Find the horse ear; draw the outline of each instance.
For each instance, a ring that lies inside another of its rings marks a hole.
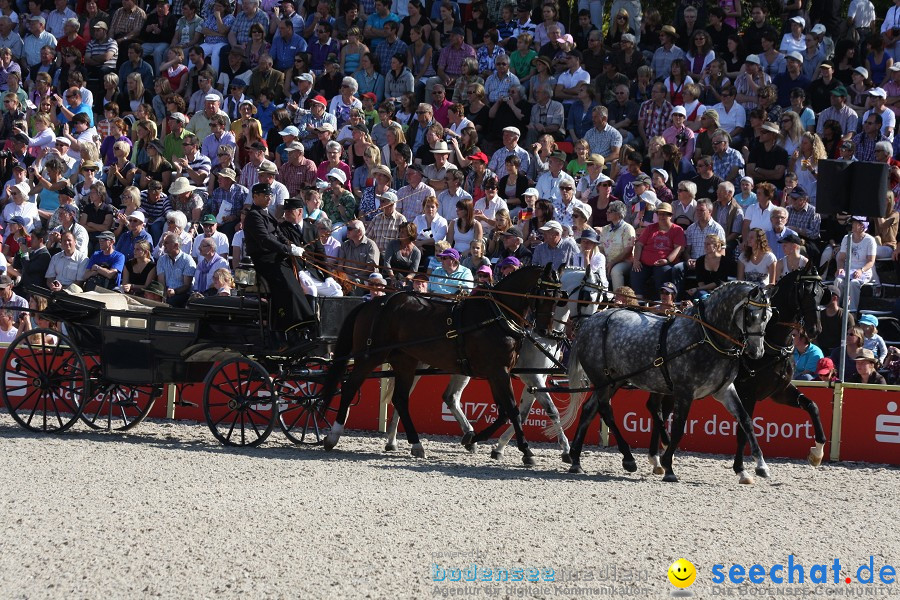
[[[770,284],[761,289],[767,299],[771,299],[774,295],[777,289],[777,286],[773,284]]]
[[[553,267],[552,263],[547,263],[544,268],[542,275],[542,279],[546,280],[549,279],[549,275],[553,272]]]

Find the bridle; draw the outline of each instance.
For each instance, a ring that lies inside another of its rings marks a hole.
[[[742,354],[746,348],[750,339],[755,338],[765,338],[765,324],[769,320],[763,320],[764,326],[757,332],[747,330],[747,323],[751,320],[753,313],[758,312],[760,309],[771,314],[772,308],[765,291],[760,288],[753,290],[740,302],[732,309],[730,323],[736,323],[740,334],[739,341],[731,338],[712,328],[707,322],[705,314],[705,299],[698,302],[699,322],[704,333],[705,341],[715,350],[721,354],[736,357]],[[713,336],[725,339],[733,345],[725,348],[719,347],[713,340]],[[757,299],[761,294],[764,301]],[[736,319],[740,313],[740,320]]]
[[[541,336],[546,337],[553,335],[553,313],[558,299],[566,296],[561,287],[561,283],[555,273],[551,268],[552,278],[545,278],[543,272],[539,277],[533,289],[529,294],[530,298],[531,329]]]

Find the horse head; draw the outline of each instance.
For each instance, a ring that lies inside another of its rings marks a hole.
[[[811,260],[799,273],[795,287],[796,293],[796,304],[799,308],[800,322],[810,339],[814,339],[822,332],[819,307],[826,292],[821,276]]]
[[[743,338],[743,353],[752,359],[757,359],[762,357],[765,351],[764,340],[766,326],[773,315],[768,291],[757,286],[753,286],[746,298],[736,306],[733,312],[733,322],[741,333]]]
[[[560,298],[565,297],[561,287],[560,275],[562,267],[558,273],[549,262],[544,268],[536,282],[534,288],[531,292],[532,300],[531,308],[534,314],[534,330],[546,334],[551,332],[553,328],[555,310]]]

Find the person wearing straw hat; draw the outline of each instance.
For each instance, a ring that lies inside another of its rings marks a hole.
[[[434,159],[434,164],[425,166],[424,172],[428,185],[437,191],[444,190],[447,186],[445,178],[449,171],[457,170],[457,166],[449,162],[449,158],[451,151],[445,141],[441,140],[431,149]]]
[[[652,223],[644,229],[635,243],[635,251],[632,261],[631,286],[639,298],[644,298],[647,279],[652,277],[655,290],[659,290],[663,284],[671,280],[673,267],[686,245],[685,232],[680,226],[672,223],[673,208],[667,203],[661,203],[656,208],[658,222]]]
[[[659,37],[661,44],[656,50],[653,55],[650,65],[657,75],[669,73],[671,64],[676,60],[684,59],[684,51],[674,43],[678,40],[678,34],[673,26],[667,24],[662,27],[660,31]]]
[[[860,383],[869,384],[886,385],[886,380],[877,370],[879,363],[877,358],[872,351],[866,348],[860,348],[857,352],[855,362],[856,372],[851,374],[846,380],[851,383]]]
[[[867,233],[868,221],[865,216],[851,216],[851,233],[844,237],[836,260],[838,268],[834,282],[835,286],[844,293],[845,285],[849,285],[849,312],[857,312],[861,288],[872,279],[877,251],[877,243],[873,237]],[[850,273],[845,272],[845,267],[848,249],[848,244],[850,255]]]

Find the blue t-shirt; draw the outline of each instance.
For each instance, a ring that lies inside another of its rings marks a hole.
[[[115,269],[118,273],[115,280],[115,285],[118,286],[121,281],[121,275],[124,269],[125,263],[125,256],[114,249],[109,255],[104,254],[101,250],[96,251],[90,258],[86,267],[86,271],[95,265],[98,265],[107,268]]]

